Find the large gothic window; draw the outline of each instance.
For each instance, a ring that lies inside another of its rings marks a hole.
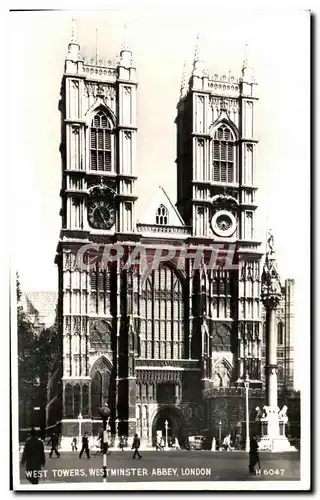
[[[140,330],[140,355],[142,358],[161,359],[180,359],[184,357],[183,342],[183,334],[184,316],[182,284],[172,268],[164,266],[151,272],[151,276],[144,282],[142,292],[140,307],[140,315],[141,319]]]
[[[96,361],[91,369],[90,373],[91,379],[91,407],[92,417],[100,417],[99,409],[105,402],[108,403],[109,399],[110,380],[112,367],[109,361],[107,361],[103,356]]]
[[[156,214],[156,224],[159,225],[167,225],[168,223],[169,218],[168,216],[168,212],[167,208],[163,205],[161,204],[158,208]]]
[[[72,385],[68,384],[67,384],[65,388],[65,416],[68,417],[73,417],[73,389]]]
[[[214,136],[212,157],[213,159],[213,178],[214,182],[229,183],[233,183],[236,181],[235,176],[235,139],[232,131],[225,125],[221,125],[216,131]]]
[[[96,171],[102,171],[110,172],[112,169],[112,144],[111,127],[110,122],[103,111],[99,111],[94,117],[91,123],[90,132],[90,169]]]

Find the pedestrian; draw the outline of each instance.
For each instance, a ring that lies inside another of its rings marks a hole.
[[[225,451],[230,451],[231,447],[231,436],[229,433],[224,439],[223,444],[223,448],[224,446]]]
[[[165,438],[161,437],[160,442],[160,446],[162,451],[164,451],[165,445],[164,439]]]
[[[71,447],[72,447],[72,451],[76,451],[78,450],[77,445],[77,439],[75,436],[72,440]]]
[[[122,452],[124,449],[124,438],[122,435],[120,438],[119,446]]]
[[[21,464],[24,465],[25,464],[26,475],[31,484],[38,484],[39,478],[39,471],[41,471],[41,467],[45,465],[45,459],[44,446],[42,441],[37,438],[35,429],[33,427],[30,432],[30,437],[26,441],[23,452],[21,460]]]
[[[89,446],[88,433],[85,433],[83,437],[82,438],[82,447],[79,456],[80,460],[84,451],[85,452],[87,456],[88,460],[90,457],[89,450]]]
[[[157,450],[163,451],[163,448],[161,446],[161,440],[157,435],[156,442],[156,451],[159,451]]]
[[[180,446],[179,441],[177,437],[175,437],[174,440],[174,445],[176,450],[180,450]]]
[[[133,441],[132,448],[133,449],[135,450],[133,456],[133,458],[134,460],[137,454],[140,460],[142,457],[138,451],[140,446],[140,440],[138,436],[138,434],[135,434]]]
[[[258,449],[258,444],[256,439],[254,435],[250,438],[250,442],[249,461],[249,469],[250,473],[254,473],[256,464],[258,464],[258,465],[260,469],[260,463]]]
[[[59,441],[58,435],[56,433],[52,433],[51,437],[48,442],[48,444],[49,446],[51,442],[51,449],[49,455],[50,459],[51,458],[53,453],[54,451],[56,455],[59,459],[60,455],[60,454],[58,450],[57,449]]]

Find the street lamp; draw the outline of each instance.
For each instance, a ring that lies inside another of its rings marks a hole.
[[[107,423],[109,420],[111,411],[110,410],[106,402],[103,407],[101,407],[99,411],[101,417],[103,421],[103,482],[107,482],[107,428]]]
[[[165,448],[167,451],[168,447],[168,422],[166,419],[165,424]]]
[[[245,451],[248,452],[250,451],[250,446],[249,427],[249,384],[250,384],[249,380],[249,376],[247,372],[246,371],[244,383],[245,391],[246,411],[246,440]]]
[[[221,436],[222,424],[221,419],[218,424],[219,428],[219,448],[218,448],[220,452],[221,444]]]
[[[78,416],[79,426],[79,447],[81,444],[81,422],[83,418],[82,413],[81,415],[81,411]]]

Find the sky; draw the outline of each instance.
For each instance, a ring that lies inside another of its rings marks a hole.
[[[259,206],[256,233],[258,239],[264,243],[267,227],[273,230],[281,279],[294,278],[296,282],[296,305],[297,387],[303,375],[303,356],[309,356],[304,343],[309,327],[309,276],[310,206],[309,195],[310,173],[310,102],[309,13],[301,10],[264,9],[260,10],[231,8],[222,10],[208,7],[200,15],[188,8],[174,9],[174,3],[171,9],[134,9],[130,11],[70,12],[14,12],[10,13],[11,105],[10,129],[11,149],[11,178],[10,199],[16,200],[11,211],[15,243],[12,253],[12,259],[20,274],[21,285],[24,290],[55,290],[57,286],[57,270],[53,262],[60,229],[60,201],[61,169],[59,148],[60,136],[59,96],[65,56],[71,32],[71,19],[75,16],[82,55],[91,55],[96,53],[96,38],[98,54],[114,61],[120,49],[126,23],[139,83],[137,106],[138,136],[137,140],[138,194],[137,217],[143,221],[143,215],[161,184],[175,202],[176,193],[176,172],[175,161],[176,131],[174,123],[184,60],[191,71],[195,42],[198,32],[201,54],[210,73],[228,74],[229,68],[233,76],[239,77],[244,56],[244,47],[248,43],[248,57],[258,82],[258,103],[257,132],[259,140],[257,166],[258,202]]]

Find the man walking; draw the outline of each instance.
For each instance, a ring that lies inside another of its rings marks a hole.
[[[82,447],[79,456],[80,460],[84,451],[85,451],[86,454],[88,459],[90,458],[89,452],[89,448],[88,435],[89,434],[85,433],[82,439]]]
[[[133,456],[133,458],[134,460],[137,454],[140,460],[142,457],[138,451],[140,446],[140,440],[138,436],[138,434],[135,434],[133,441],[132,448],[133,449],[135,450]]]
[[[49,446],[51,442],[51,449],[49,455],[50,459],[52,456],[53,452],[55,452],[56,456],[59,457],[60,457],[60,454],[57,449],[58,445],[58,437],[56,433],[53,433],[50,439],[49,440],[48,444]]]
[[[257,463],[260,469],[260,463],[258,449],[258,444],[255,437],[252,436],[250,439],[250,443],[249,460],[249,469],[250,473],[254,473],[255,471],[255,466]]]
[[[78,450],[77,445],[77,439],[75,436],[72,440],[71,447],[72,447],[72,451],[76,451]]]
[[[42,441],[37,438],[35,429],[33,427],[30,432],[30,437],[26,441],[21,460],[22,465],[26,464],[26,475],[31,484],[38,484],[39,478],[39,471],[41,471],[41,467],[45,465],[45,459],[44,446]]]

